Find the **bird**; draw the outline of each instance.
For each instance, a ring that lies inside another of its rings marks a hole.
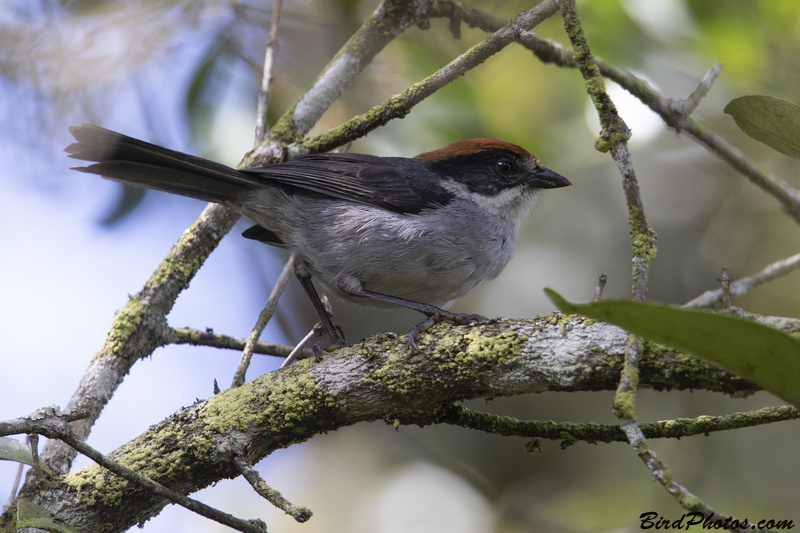
[[[69,157],[93,163],[73,169],[122,183],[223,204],[255,223],[242,236],[295,252],[295,274],[310,299],[334,348],[346,344],[342,331],[335,326],[312,280],[327,294],[376,307],[406,307],[428,317],[409,331],[408,340],[417,351],[420,334],[442,319],[461,324],[486,321],[483,316],[446,311],[452,302],[498,276],[513,256],[521,222],[536,205],[541,190],[571,186],[570,180],[541,165],[539,160],[519,145],[487,138],[466,139],[408,158],[342,152],[313,154],[259,168],[235,169],[206,159],[179,152],[90,124],[69,127],[76,141],[65,148]]]

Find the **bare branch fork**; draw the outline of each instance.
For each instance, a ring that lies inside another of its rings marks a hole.
[[[740,296],[748,292],[754,288],[762,284],[794,271],[800,268],[800,254],[796,254],[788,258],[778,261],[766,266],[759,272],[732,282],[731,282],[727,292],[730,297]],[[722,302],[725,295],[726,291],[721,288],[719,289],[707,291],[685,304],[684,307],[711,307]]]

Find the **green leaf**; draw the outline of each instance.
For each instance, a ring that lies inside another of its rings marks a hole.
[[[800,159],[800,106],[788,101],[766,95],[750,95],[737,98],[728,103],[724,109],[725,113],[731,115],[739,127],[749,136],[763,143],[784,154]]]
[[[33,458],[29,447],[24,443],[18,440],[5,437],[0,437],[0,460],[9,460],[29,465],[33,465]]]
[[[573,304],[551,289],[545,289],[545,293],[562,312],[582,315],[617,325],[635,334],[701,357],[719,365],[740,376],[751,381],[796,406],[800,406],[800,341],[793,338],[774,328],[738,317],[707,311],[686,309],[658,304],[623,301],[604,301],[588,304]]]
[[[19,499],[17,502],[16,528],[18,529],[30,527],[47,531],[54,533],[79,533],[77,529],[63,522],[57,521],[49,511],[43,507],[25,499]]]

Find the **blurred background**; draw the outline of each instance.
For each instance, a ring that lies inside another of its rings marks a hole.
[[[119,308],[140,289],[172,245],[203,208],[202,202],[131,189],[68,169],[76,164],[61,151],[71,140],[66,127],[86,121],[234,166],[252,145],[255,110],[272,3],[258,0],[7,0],[0,4],[0,275],[0,420],[25,415],[44,405],[65,406]],[[301,526],[257,497],[242,480],[224,481],[195,495],[198,499],[244,518],[262,517],[273,531],[429,532],[638,531],[640,514],[653,511],[673,521],[683,513],[626,445],[575,445],[562,451],[557,442],[545,442],[541,454],[526,453],[523,439],[498,437],[451,427],[392,427],[379,422],[347,428],[273,454],[257,466],[269,483],[296,504],[310,507],[316,516]],[[619,175],[611,158],[592,149],[599,129],[578,71],[544,65],[520,46],[511,46],[417,107],[406,119],[392,122],[354,144],[352,151],[408,156],[468,137],[493,137],[526,146],[547,166],[570,178],[575,187],[547,192],[522,228],[516,256],[501,277],[455,304],[455,310],[492,316],[531,317],[554,310],[541,289],[549,285],[574,301],[590,300],[600,272],[609,275],[605,298],[627,298],[630,292],[630,245]],[[715,61],[722,62],[722,75],[693,116],[793,186],[800,187],[797,162],[747,138],[721,110],[730,99],[746,94],[768,94],[800,103],[800,5],[794,0],[587,0],[577,3],[592,52],[643,77],[666,96],[684,99]],[[648,216],[660,239],[650,278],[650,299],[680,304],[715,286],[724,265],[735,280],[798,251],[800,231],[773,200],[695,142],[664,127],[650,111],[613,85],[608,89],[634,133],[630,145]],[[800,520],[798,423],[788,423],[651,444],[678,480],[720,513],[743,519]],[[212,394],[213,379],[227,387],[238,363],[238,352],[171,346],[136,364],[88,438],[91,445],[108,453],[181,407]],[[168,317],[171,324],[247,336],[286,258],[283,252],[237,236],[248,225],[243,220],[212,255]],[[270,117],[274,122],[302,93],[378,1],[298,0],[284,3]],[[453,39],[446,20],[433,20],[429,30],[411,29],[390,44],[315,128],[318,133],[362,112],[432,72],[486,36],[463,24],[461,39]],[[530,419],[613,423],[611,393],[547,394],[471,403],[474,408]],[[742,401],[705,392],[640,392],[640,421],[726,413],[782,403],[764,392]],[[381,331],[406,332],[420,317],[399,311],[375,312],[336,302],[335,313],[351,341]],[[795,317],[800,316],[800,274],[791,274],[735,301],[750,312]],[[316,320],[298,285],[293,281],[263,339],[294,344]],[[145,533],[229,530],[172,505],[144,525]],[[513,0],[471,4],[508,19],[531,4]],[[0,499],[7,499],[17,465],[0,461]],[[535,31],[567,44],[558,15]],[[248,378],[276,369],[279,359],[258,356]]]

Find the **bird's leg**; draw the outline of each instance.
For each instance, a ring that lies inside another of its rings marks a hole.
[[[330,314],[322,302],[311,280],[311,277],[296,270],[297,277],[312,303],[321,320],[322,326],[332,341],[332,345],[338,347],[347,345],[340,329],[333,322]]]
[[[349,295],[371,299],[403,307],[425,314],[428,318],[415,326],[410,330],[408,338],[410,344],[416,351],[421,351],[416,342],[420,335],[437,323],[446,320],[459,325],[463,325],[475,322],[487,322],[488,318],[475,314],[470,314],[454,313],[433,305],[408,300],[362,289],[348,291]]]

